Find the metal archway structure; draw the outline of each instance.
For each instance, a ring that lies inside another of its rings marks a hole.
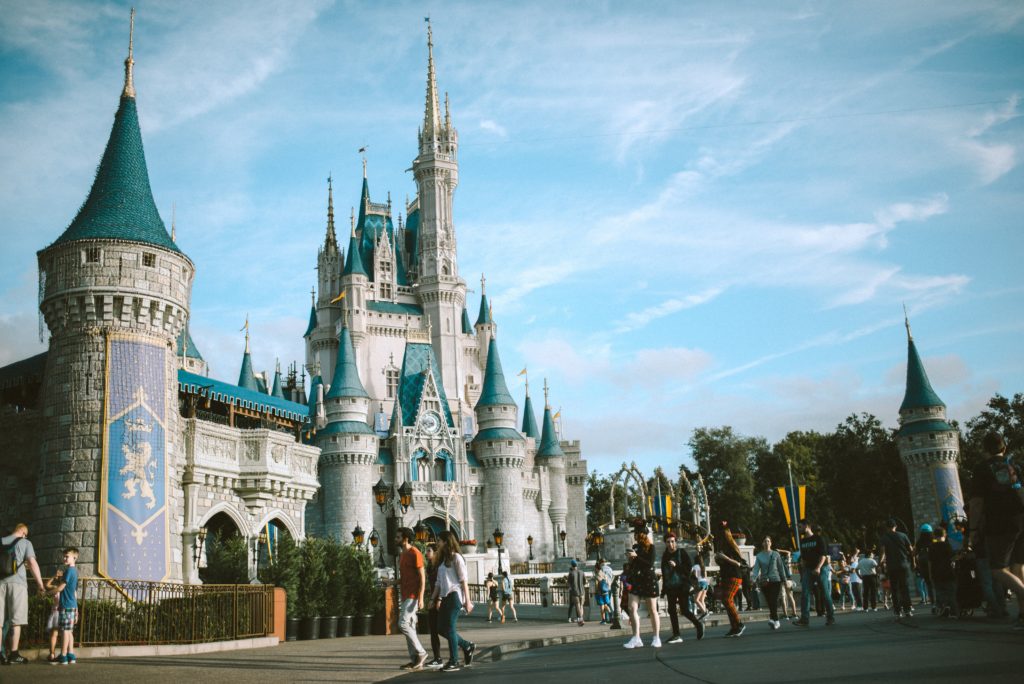
[[[624,462],[620,469],[613,477],[610,489],[610,506],[611,520],[610,527],[616,528],[615,503],[615,489],[620,479],[625,475],[625,482],[622,486],[625,493],[628,482],[632,480],[636,485],[641,494],[641,506],[646,508],[646,502],[648,497],[648,493],[645,481],[636,464],[633,461],[628,467]],[[628,502],[628,495],[626,499]]]

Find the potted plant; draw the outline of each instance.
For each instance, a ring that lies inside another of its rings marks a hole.
[[[320,626],[320,639],[334,638],[338,636],[338,624],[342,606],[342,598],[346,588],[345,584],[342,578],[342,545],[336,540],[331,538],[324,540],[325,550],[325,573],[327,578],[325,590],[324,613],[321,617]]]
[[[470,539],[464,539],[459,542],[463,553],[470,553],[475,552],[477,545],[477,541],[474,537]]]
[[[351,580],[359,574],[359,565],[357,557],[358,551],[352,546],[339,544],[338,553],[338,573],[336,577],[336,586],[334,598],[337,602],[337,611],[339,615],[337,637],[349,637],[353,635],[355,608],[354,594]]]
[[[327,581],[325,558],[325,545],[322,539],[310,537],[305,540],[300,550],[301,561],[299,570],[296,608],[300,618],[299,639],[318,639],[320,616],[323,611],[326,593]]]
[[[299,550],[291,536],[285,533],[280,535],[277,542],[274,556],[270,562],[261,568],[259,578],[261,582],[283,588],[286,594],[286,641],[293,641],[297,639],[300,621],[297,608],[297,595],[299,568],[301,560]]]
[[[355,616],[354,635],[359,636],[370,635],[374,616],[380,602],[378,598],[380,591],[376,585],[376,573],[371,556],[362,549],[354,548],[354,558],[355,572],[349,576],[348,588],[352,598]]]

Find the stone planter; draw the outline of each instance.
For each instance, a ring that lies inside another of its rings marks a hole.
[[[300,619],[299,634],[299,640],[313,640],[319,638],[320,624],[320,616],[314,617],[305,617]]]
[[[339,616],[321,616],[320,620],[319,639],[325,639],[336,638],[338,629]]]

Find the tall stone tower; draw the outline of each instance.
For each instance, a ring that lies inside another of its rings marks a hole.
[[[523,467],[526,456],[526,443],[522,434],[516,429],[518,406],[508,391],[497,349],[496,339],[492,337],[490,341],[482,391],[475,409],[479,430],[473,440],[473,450],[484,468],[485,485],[483,507],[483,515],[487,525],[501,526],[509,545],[508,551],[511,559],[520,560],[526,556],[525,540],[527,535],[523,513]]]
[[[89,194],[74,220],[56,241],[38,253],[42,313],[51,334],[43,398],[44,427],[34,537],[42,565],[55,563],[62,545],[79,547],[81,574],[152,580],[181,580],[182,531],[170,510],[182,510],[181,495],[176,340],[187,322],[194,267],[169,236],[152,196],[137,115],[133,78],[132,38],[130,34],[124,84],[111,133]]]
[[[897,434],[899,452],[907,470],[915,532],[924,523],[948,522],[951,518],[964,515],[963,498],[957,465],[959,457],[959,434],[947,421],[946,406],[934,391],[927,376],[910,330],[909,322],[906,322],[908,345],[907,375],[905,396],[900,409],[900,428]]]
[[[370,398],[359,378],[352,341],[347,324],[343,324],[338,342],[338,352],[331,383],[324,397],[327,425],[316,433],[316,443],[321,449],[319,464],[321,491],[319,498],[322,507],[323,533],[341,541],[350,539],[349,534],[357,525],[372,526],[373,514],[372,487],[374,483],[373,466],[377,458],[379,445],[377,436],[367,423]]]
[[[551,525],[550,534],[545,537],[552,540],[557,550],[556,555],[560,555],[562,551],[559,541],[559,533],[566,529],[568,505],[565,462],[566,458],[561,448],[555,427],[548,396],[548,388],[545,380],[545,407],[542,424],[542,433],[536,456],[536,463],[545,467],[550,471],[550,500],[548,515]]]
[[[455,389],[460,399],[458,340],[461,336],[461,315],[466,295],[466,284],[458,275],[456,239],[453,222],[453,195],[458,182],[458,134],[452,124],[446,95],[443,121],[440,112],[432,49],[432,31],[428,25],[428,69],[424,121],[419,134],[418,155],[411,165],[417,187],[420,217],[420,228],[418,248],[418,296],[431,323],[432,343],[440,368],[444,386]]]

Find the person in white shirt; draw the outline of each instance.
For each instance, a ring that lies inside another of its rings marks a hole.
[[[471,665],[476,648],[475,644],[464,639],[458,635],[457,624],[460,613],[464,607],[468,615],[474,608],[469,593],[467,570],[464,557],[458,552],[459,541],[454,532],[449,530],[442,533],[438,545],[438,552],[440,561],[437,582],[434,587],[431,599],[432,603],[439,611],[439,625],[441,634],[449,641],[450,659],[441,670],[448,672],[462,669],[458,654],[461,648],[467,666]]]
[[[860,577],[863,582],[863,607],[865,611],[870,610],[877,613],[878,583],[878,577],[877,573],[878,563],[875,559],[874,553],[870,553],[865,556],[860,557],[856,566],[856,574]]]

